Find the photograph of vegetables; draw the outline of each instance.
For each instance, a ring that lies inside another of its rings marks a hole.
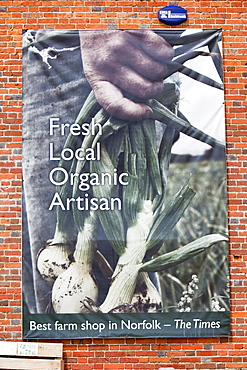
[[[160,37],[164,37],[174,50],[174,57],[168,64],[169,72],[163,82],[163,91],[156,98],[145,100],[145,104],[153,110],[151,116],[142,120],[130,121],[112,115],[100,106],[92,89],[80,108],[75,123],[81,125],[86,122],[101,128],[96,135],[91,131],[85,136],[67,135],[63,148],[74,153],[80,148],[84,153],[88,148],[100,151],[100,159],[89,160],[73,156],[70,160],[60,159],[57,186],[50,184],[57,196],[57,203],[66,204],[67,199],[87,198],[88,207],[79,207],[76,201],[71,202],[69,209],[58,206],[51,210],[56,213],[56,221],[53,225],[54,235],[45,237],[45,229],[42,233],[45,244],[36,255],[35,269],[47,287],[48,304],[44,312],[61,314],[66,313],[112,313],[222,311],[229,310],[227,213],[226,192],[225,143],[214,136],[200,128],[200,116],[196,117],[198,125],[191,121],[180,108],[187,93],[181,93],[184,80],[199,89],[205,85],[208,91],[223,91],[223,79],[221,53],[221,30],[199,30],[189,33],[179,30],[170,33],[166,31],[157,31]],[[192,142],[206,147],[201,155],[192,155],[187,152],[183,155],[174,153],[175,146],[179,146],[182,137],[189,138]],[[201,63],[204,59],[209,60],[216,75],[217,80],[190,67],[189,61]],[[79,185],[83,174],[91,182],[86,191]],[[73,175],[73,183],[62,181],[64,174]],[[200,109],[210,111],[211,107],[202,100]],[[108,207],[114,198],[121,201],[116,206]],[[193,97],[187,97],[193,109]],[[95,203],[99,199],[104,200],[104,204]],[[217,128],[217,118],[212,125]],[[129,94],[128,99],[136,99]],[[27,202],[30,194],[25,194]],[[46,62],[50,59],[47,53]]]

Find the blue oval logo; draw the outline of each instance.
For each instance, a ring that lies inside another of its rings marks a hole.
[[[177,25],[182,23],[187,20],[187,10],[181,7],[177,6],[168,6],[161,8],[158,12],[158,17],[160,21],[168,25]]]

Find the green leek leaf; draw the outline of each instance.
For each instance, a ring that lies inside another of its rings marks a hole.
[[[152,248],[156,246],[156,245],[160,245],[160,241],[164,241],[169,233],[170,233],[181,217],[186,209],[189,205],[195,194],[193,190],[186,185],[172,198],[161,214],[156,215],[154,223],[147,240],[147,250]]]
[[[96,211],[102,225],[104,231],[106,235],[114,250],[120,255],[124,252],[125,248],[125,235],[124,231],[123,222],[120,210],[115,209],[106,211],[104,210],[100,210]],[[101,145],[101,160],[91,162],[91,171],[100,175],[102,173],[109,173],[113,175],[114,171],[114,167],[105,147],[103,143]],[[100,199],[103,198],[107,198],[109,201],[112,196],[118,196],[117,187],[107,183],[99,186],[93,186],[93,190],[94,196]]]
[[[177,249],[173,251],[162,255],[147,262],[143,264],[140,270],[148,272],[154,272],[161,271],[170,267],[178,265],[186,260],[191,258],[204,251],[215,243],[223,241],[229,241],[225,236],[218,234],[210,234],[212,235],[207,235],[200,238],[190,243],[183,247]]]
[[[149,105],[153,110],[153,118],[154,118],[179,131],[198,140],[206,143],[216,148],[221,150],[225,150],[225,145],[220,142],[214,138],[191,125],[188,121],[184,120],[177,116],[173,113],[167,108],[154,99],[149,101]]]

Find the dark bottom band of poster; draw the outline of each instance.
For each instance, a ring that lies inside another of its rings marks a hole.
[[[71,314],[50,314],[46,315],[40,314],[25,315],[24,322],[24,338],[48,339],[81,338],[86,338],[93,337],[98,338],[111,337],[113,338],[124,337],[134,338],[143,337],[211,337],[228,336],[230,332],[229,321],[229,311],[224,312],[191,312],[181,313],[177,312],[171,313],[156,313],[152,314],[148,313],[128,314],[129,313],[109,314]]]

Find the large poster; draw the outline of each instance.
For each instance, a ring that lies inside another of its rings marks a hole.
[[[225,149],[224,98],[221,49],[222,45],[222,30],[83,30],[79,31],[23,30],[23,338],[144,337],[229,336],[229,307],[227,213]]]

